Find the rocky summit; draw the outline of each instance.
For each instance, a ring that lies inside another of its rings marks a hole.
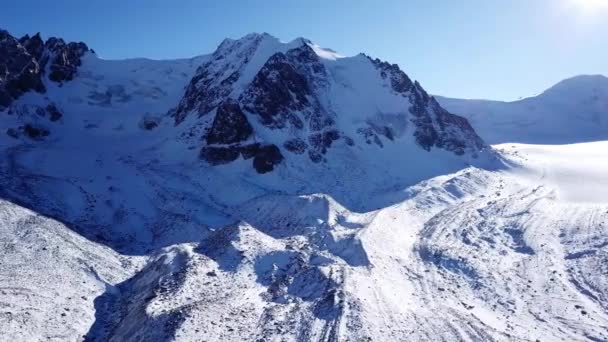
[[[206,135],[201,157],[212,164],[226,163],[237,159],[248,139],[253,137],[275,150],[277,156],[268,165],[282,161],[285,154],[305,154],[315,163],[322,162],[331,146],[339,141],[352,147],[358,143],[375,144],[380,148],[402,137],[407,126],[419,146],[428,151],[436,147],[460,155],[467,153],[475,154],[485,146],[466,120],[446,111],[418,83],[413,81],[397,66],[361,55],[349,58],[334,56],[327,59],[322,49],[305,39],[300,38],[288,43],[282,43],[267,34],[253,34],[236,41],[226,39],[207,61],[198,68],[179,104],[172,112],[178,126],[190,116],[212,124],[202,128]],[[372,109],[368,112],[351,113],[351,108],[342,108],[341,103],[361,101],[362,97]],[[347,90],[367,86],[387,98],[392,108],[371,94]],[[346,71],[352,74],[351,84],[346,82],[339,74]],[[383,115],[395,119],[385,121],[381,119]],[[359,82],[370,82],[363,85]]]

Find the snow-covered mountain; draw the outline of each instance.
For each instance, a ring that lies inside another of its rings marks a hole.
[[[570,78],[559,83],[537,96],[513,102],[505,102],[481,100],[467,100],[438,97],[436,98],[443,107],[452,112],[467,118],[479,134],[490,144],[514,142],[537,144],[564,144],[608,140],[608,78],[601,75],[590,75]]]
[[[267,34],[251,34],[236,40],[226,39],[213,53],[183,60],[157,61],[142,59],[112,61],[100,59],[85,45],[52,38],[44,42],[39,35],[18,39],[2,31],[0,46],[0,322],[3,339],[18,341],[193,341],[502,340],[605,340],[608,336],[606,261],[608,207],[601,194],[607,191],[604,142],[566,148],[518,145],[488,147],[464,118],[451,114],[398,67],[362,54],[347,58],[300,37],[286,44]],[[571,179],[588,178],[590,187],[577,186]],[[585,189],[595,189],[599,194],[590,197]]]

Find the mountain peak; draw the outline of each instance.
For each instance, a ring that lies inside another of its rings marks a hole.
[[[200,138],[208,143],[202,146],[200,157],[213,165],[228,164],[240,158],[258,160],[258,152],[267,151],[270,163],[277,163],[304,155],[314,164],[326,162],[332,149],[351,149],[354,145],[373,146],[381,149],[394,144],[416,144],[424,150],[443,149],[459,155],[469,154],[474,156],[485,146],[466,120],[448,113],[417,82],[413,82],[397,65],[366,57],[344,58],[331,49],[323,48],[302,37],[285,43],[267,34],[250,34],[240,39],[224,41],[212,55],[209,61],[200,66],[178,106],[171,113],[177,125],[183,124],[187,117],[194,118],[185,124],[200,133],[201,124],[204,132]],[[273,165],[263,169],[267,172],[273,169]],[[243,137],[235,142],[233,137]]]
[[[568,94],[573,95],[572,93],[575,92],[580,95],[588,94],[591,95],[599,92],[608,95],[608,77],[598,74],[596,75],[580,75],[569,78],[559,82],[541,94],[540,97],[551,96],[567,96]]]
[[[218,49],[238,43],[239,44],[245,44],[253,42],[259,42],[263,40],[273,40],[278,41],[277,38],[265,32],[261,33],[254,32],[245,35],[239,38],[226,38],[222,41],[218,47]]]

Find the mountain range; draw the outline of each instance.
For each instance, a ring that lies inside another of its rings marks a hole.
[[[606,156],[606,79],[599,76],[564,81],[540,96],[512,103],[435,98],[396,65],[362,54],[347,58],[301,37],[286,43],[264,33],[224,40],[213,53],[183,60],[102,60],[84,43],[67,43],[59,38],[42,39],[39,34],[19,38],[0,30],[0,327],[9,341],[197,341],[498,340],[603,340],[608,338],[608,283],[606,279],[608,208],[602,192],[608,190]],[[588,142],[567,147],[523,144],[558,144]],[[588,180],[586,188],[572,180],[582,177]]]

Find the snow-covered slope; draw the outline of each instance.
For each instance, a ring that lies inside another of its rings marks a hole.
[[[448,110],[459,115],[466,117],[479,134],[490,144],[513,142],[537,144],[562,144],[608,140],[608,78],[600,75],[592,76],[579,76],[562,81],[538,96],[514,102],[504,102],[481,100],[466,100],[436,97],[440,104]]]
[[[0,54],[20,57],[3,64],[9,72],[0,81],[0,90],[9,95],[0,110],[0,304],[0,330],[12,341],[196,341],[499,340],[606,340],[608,327],[605,238],[607,226],[605,143],[596,143],[566,147],[503,145],[494,150],[486,146],[466,120],[448,112],[396,66],[361,55],[347,58],[302,38],[285,44],[264,33],[224,41],[213,54],[183,60],[155,61],[140,59],[106,62],[80,44],[46,43],[37,36],[17,40],[4,33]],[[585,177],[585,188],[572,181]]]
[[[0,323],[3,341],[66,341],[75,340],[89,330],[96,318],[95,301],[105,293],[114,291],[114,285],[126,279],[143,264],[143,257],[126,259],[109,248],[85,239],[58,222],[4,200],[0,200],[0,300],[1,306]]]
[[[497,171],[469,168],[399,190],[407,195],[395,204],[370,211],[355,213],[326,195],[265,195],[226,209],[240,219],[209,234],[204,238],[151,253],[145,268],[138,257],[121,256],[94,243],[87,242],[56,222],[41,217],[25,225],[24,213],[36,214],[4,202],[3,240],[5,244],[2,271],[12,283],[4,287],[4,324],[13,336],[30,336],[35,339],[77,340],[86,335],[89,340],[135,340],[139,336],[148,341],[245,340],[274,339],[299,340],[499,340],[603,340],[607,339],[606,290],[608,203],[594,194],[571,196],[572,180],[585,175],[586,152],[592,150],[606,159],[606,143],[594,143],[567,147],[516,145],[499,146],[507,160],[518,168]],[[594,183],[599,194],[606,190],[606,168],[603,164]],[[54,295],[56,280],[62,278],[64,302]],[[21,298],[13,293],[25,287],[37,295]],[[117,259],[135,266],[112,271]],[[560,170],[569,177],[548,176],[546,170]],[[38,297],[50,298],[45,307],[37,301]],[[66,235],[80,241],[75,244],[64,241]],[[385,197],[394,197],[396,190],[383,192]],[[23,322],[19,317],[32,315],[28,309],[37,313]],[[18,276],[7,276],[19,269]],[[67,332],[65,322],[72,322]],[[70,316],[73,311],[84,314]]]

